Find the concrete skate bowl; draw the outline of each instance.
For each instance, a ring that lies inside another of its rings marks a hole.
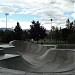
[[[27,66],[27,70],[35,73],[51,72],[56,72],[54,73],[61,72],[66,72],[71,71],[75,69],[75,49],[58,49],[52,48],[48,46],[38,45],[31,42],[23,41],[14,41],[16,42],[11,42],[10,45],[14,45],[18,51],[25,61],[26,61],[32,65],[36,67],[33,69],[32,67],[28,67]],[[30,70],[28,70],[28,68],[30,68]],[[32,69],[34,70],[31,70]]]
[[[45,53],[47,50],[47,49],[51,48],[55,48],[55,46],[48,46],[37,44],[31,43],[33,42],[26,41],[14,40],[15,41],[11,41],[9,44],[9,45],[14,46],[15,46],[15,48],[18,52],[23,53],[23,54],[28,53],[36,55],[37,53],[37,55],[41,55]]]
[[[54,49],[56,50],[51,49],[53,50],[49,49],[46,53],[41,56],[37,57],[37,61],[38,60],[42,62],[43,62],[47,63],[45,64],[38,70],[36,71],[39,72],[67,72],[72,70],[75,69],[75,51],[74,50],[70,50],[66,49],[68,50],[62,49]]]
[[[74,69],[75,69],[75,51],[74,50],[70,51],[72,50],[60,50],[56,49],[58,50],[53,49],[49,49],[46,53],[41,56],[35,57],[35,59],[30,60],[33,61],[32,63],[25,60],[23,56],[23,58],[20,56],[15,57],[7,59],[1,60],[0,61],[0,67],[8,68],[9,69],[13,69],[17,70],[30,72],[37,73],[45,73],[43,72],[48,73],[52,72],[55,73],[59,73],[71,71]],[[35,62],[36,60],[36,64]]]
[[[0,67],[11,69],[23,71],[34,71],[36,69],[35,66],[31,64],[25,60],[19,55],[12,55],[6,54],[2,56],[1,55],[0,62]],[[7,59],[6,56],[9,56]],[[11,56],[12,56],[12,57],[11,58]],[[5,57],[5,58],[4,59],[4,57]]]
[[[56,49],[57,50],[53,49],[49,49],[46,53],[41,56],[37,57],[35,58],[37,59],[33,59],[36,61],[39,61],[37,62],[38,66],[37,65],[33,65],[34,63],[34,60],[33,62],[33,64],[32,64],[24,59],[20,56],[19,55],[15,57],[6,59],[0,60],[0,67],[4,67],[5,68],[18,70],[30,72],[37,73],[51,73],[49,72],[58,73],[72,71],[74,68],[75,70],[75,51],[74,50],[70,50]],[[47,62],[44,62],[45,61]]]

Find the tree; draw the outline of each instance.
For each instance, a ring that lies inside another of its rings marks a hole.
[[[39,39],[44,39],[46,36],[46,30],[42,25],[41,27],[39,21],[35,22],[33,19],[32,24],[31,26],[30,24],[30,28],[31,28],[29,32],[30,32],[31,39],[35,40],[36,42],[37,40],[37,44]]]
[[[59,31],[58,27],[54,27],[53,25],[52,30],[52,40],[55,40],[56,42],[61,40],[61,27]],[[50,38],[51,36],[51,31],[49,36]]]
[[[68,36],[67,41],[67,42],[71,44],[75,44],[75,32],[73,33],[72,34]]]
[[[70,22],[69,18],[66,22],[67,29],[73,30],[75,28],[74,23],[74,21]]]
[[[2,38],[3,37],[4,31],[2,30],[0,30],[0,42]]]
[[[22,40],[29,40],[30,38],[29,32],[25,30],[24,29],[22,36]]]
[[[1,39],[1,42],[7,43],[13,40],[14,40],[14,31],[6,30],[6,32],[5,30]]]
[[[70,20],[68,19],[67,18],[66,23],[67,29],[70,29]]]
[[[54,32],[55,32],[55,37],[56,43],[58,41],[60,37],[60,33],[58,28],[57,26]]]
[[[63,29],[62,30],[62,40],[66,42],[68,37],[68,36],[72,34],[72,30],[65,28]]]
[[[71,22],[70,25],[70,34],[67,39],[67,42],[71,44],[75,44],[75,20]]]
[[[17,24],[15,28],[14,27],[15,35],[15,39],[17,40],[21,40],[22,30],[20,25],[18,21]]]

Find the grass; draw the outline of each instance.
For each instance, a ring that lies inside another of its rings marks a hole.
[[[65,44],[65,41],[56,41],[44,40],[46,41],[42,40],[40,40],[39,39],[38,44],[55,44],[53,45],[61,44]],[[35,40],[34,43],[37,43]]]

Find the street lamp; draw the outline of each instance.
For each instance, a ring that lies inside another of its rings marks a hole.
[[[54,20],[50,19],[51,21],[51,42],[52,40],[52,21]]]
[[[6,31],[7,29],[7,17],[9,14],[10,13],[5,13],[6,17]]]

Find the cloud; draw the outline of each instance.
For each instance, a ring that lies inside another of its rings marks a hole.
[[[0,12],[3,13],[9,12],[11,14],[15,14],[13,13],[17,10],[13,7],[5,6],[0,6]]]
[[[0,22],[4,22],[5,20],[5,18],[0,18]]]
[[[26,12],[26,15],[27,13],[30,13],[30,12],[33,13],[35,11],[35,13],[38,13],[38,14],[43,11],[44,14],[45,11],[47,11],[47,10],[49,11],[49,10],[51,10],[51,9],[53,10],[57,8],[58,10],[62,8],[62,10],[68,10],[68,11],[72,11],[74,9],[74,3],[73,3],[73,0],[63,0],[62,2],[61,0],[8,0],[7,2],[6,0],[1,0],[1,4],[3,4],[3,5],[8,5],[4,7],[2,7],[4,9],[6,8],[9,13],[9,11],[13,11],[13,13],[15,8],[21,8],[22,11],[18,13],[20,13],[23,12],[25,10],[24,14]],[[9,7],[9,6],[13,6],[13,8],[12,7]],[[8,7],[7,6],[8,6]],[[10,8],[11,8],[11,9]],[[22,9],[23,9],[23,10]],[[35,10],[36,10],[36,11]],[[22,14],[23,14],[23,13]]]
[[[15,28],[15,27],[17,23],[17,21],[12,20],[14,19],[9,19],[7,23],[7,28]],[[30,22],[23,22],[21,21],[19,22],[22,29],[29,29],[31,24]],[[3,18],[1,19],[0,20],[0,28],[5,28],[6,26],[6,20],[7,19]]]
[[[71,15],[73,18],[74,20],[75,18],[75,13],[72,13]]]
[[[74,11],[74,0],[64,0],[60,1],[62,0],[57,0],[57,1],[59,4],[59,8],[60,8],[64,11]]]
[[[63,1],[59,0],[0,0],[0,13],[4,12],[8,12],[12,15],[13,14],[30,14],[34,16],[35,15],[40,16],[39,20],[45,25],[45,28],[47,25],[47,29],[49,24],[50,24],[50,19],[52,18],[53,19],[53,23],[56,27],[56,25],[59,26],[64,27],[65,25],[65,21],[68,20],[66,19],[71,17],[75,19],[74,8],[74,0],[61,0]],[[70,12],[67,14],[65,14],[65,12]],[[30,22],[26,22],[28,26],[29,23]],[[21,21],[23,27],[24,23],[23,25],[24,21],[23,23]]]

